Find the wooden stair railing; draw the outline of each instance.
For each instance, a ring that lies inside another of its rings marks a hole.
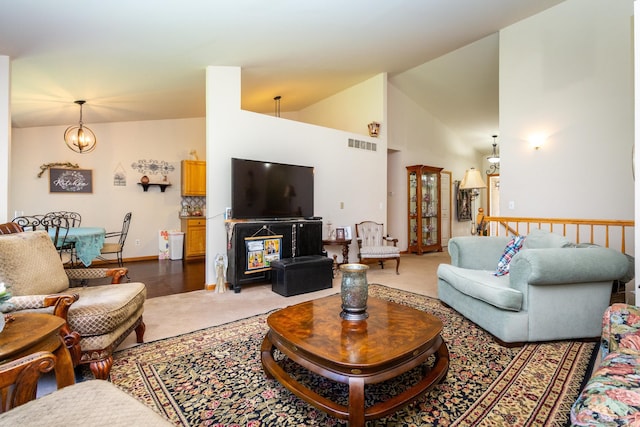
[[[542,218],[487,216],[483,219],[487,235],[495,236],[502,235],[506,236],[513,235],[528,234],[531,230],[537,228],[563,235],[575,243],[586,243],[597,244],[608,248],[611,247],[625,254],[627,239],[633,240],[635,222],[631,220],[603,220],[581,219]]]

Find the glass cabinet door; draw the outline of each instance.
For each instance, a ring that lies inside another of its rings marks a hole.
[[[421,254],[426,251],[441,251],[440,232],[440,185],[439,181],[441,168],[419,165],[407,166],[408,180],[408,252]]]
[[[408,196],[409,204],[409,246],[414,246],[418,244],[418,211],[417,213],[418,205],[418,177],[416,171],[409,172],[409,192]]]
[[[430,246],[438,243],[438,209],[439,209],[437,192],[438,186],[438,174],[426,172],[422,174],[422,190],[423,198],[422,221],[422,246]]]

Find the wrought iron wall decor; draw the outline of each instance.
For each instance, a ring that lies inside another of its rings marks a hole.
[[[471,211],[471,196],[472,190],[467,190],[459,189],[461,181],[455,181],[456,195],[457,218],[459,222],[470,221],[472,216]]]
[[[131,167],[140,173],[145,174],[156,174],[167,175],[175,170],[175,167],[169,163],[165,161],[159,160],[139,160],[136,162],[132,163]]]

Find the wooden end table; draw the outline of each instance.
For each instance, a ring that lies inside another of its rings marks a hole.
[[[412,402],[445,377],[449,367],[449,355],[447,347],[440,335],[442,324],[438,318],[422,311],[385,300],[368,297],[368,319],[360,321],[347,321],[340,318],[341,304],[340,294],[290,306],[271,314],[267,320],[270,329],[264,339],[261,350],[262,365],[268,377],[276,379],[293,393],[321,410],[341,419],[347,419],[351,427],[364,426],[365,421],[385,416]],[[332,402],[294,379],[274,360],[273,353],[276,348],[296,363],[317,374],[335,381],[348,384],[349,390],[348,407]],[[432,367],[423,366],[423,378],[414,385],[388,400],[365,407],[365,384],[381,382],[395,377],[422,364],[434,353],[436,358]]]
[[[351,240],[343,239],[326,239],[322,241],[323,247],[325,246],[338,245],[342,247],[342,263],[337,263],[336,259],[336,255],[334,255],[334,264],[333,268],[334,272],[338,270],[339,265],[348,263],[349,257],[349,245],[351,244]]]
[[[55,373],[58,389],[75,383],[75,376],[71,356],[60,335],[60,330],[66,323],[64,319],[53,315],[41,313],[19,313],[11,315],[12,321],[7,320],[4,329],[0,334],[0,363],[6,363],[39,351],[45,351],[53,353],[56,357]]]

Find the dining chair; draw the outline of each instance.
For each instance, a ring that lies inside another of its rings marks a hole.
[[[66,211],[52,211],[44,215],[47,216],[54,216],[66,218],[68,221],[69,227],[80,227],[82,219],[80,214],[78,212]]]
[[[12,222],[17,224],[25,231],[46,230],[46,226],[43,222],[45,215],[22,215],[24,216],[19,216],[12,219]]]
[[[101,254],[98,258],[107,262],[109,260],[103,256],[115,253],[119,267],[123,267],[123,260],[122,255],[123,249],[127,236],[131,220],[132,212],[127,212],[124,217],[121,231],[109,232],[105,233],[105,242],[102,249]],[[118,238],[117,242],[106,242],[109,238],[113,239]]]
[[[69,220],[63,216],[57,216],[50,213],[45,215],[38,215],[22,216],[14,218],[11,222],[18,225],[24,231],[34,231],[43,230],[48,232],[55,247],[59,254],[64,265],[74,265],[73,247],[66,239],[69,228]]]
[[[52,211],[44,215],[44,222],[58,227],[65,226],[66,232],[64,234],[65,240],[56,239],[54,242],[60,253],[64,264],[74,266],[78,263],[75,246],[75,242],[67,241],[66,236],[68,233],[68,229],[72,227],[79,227],[81,223],[81,216],[78,212],[58,211]]]

